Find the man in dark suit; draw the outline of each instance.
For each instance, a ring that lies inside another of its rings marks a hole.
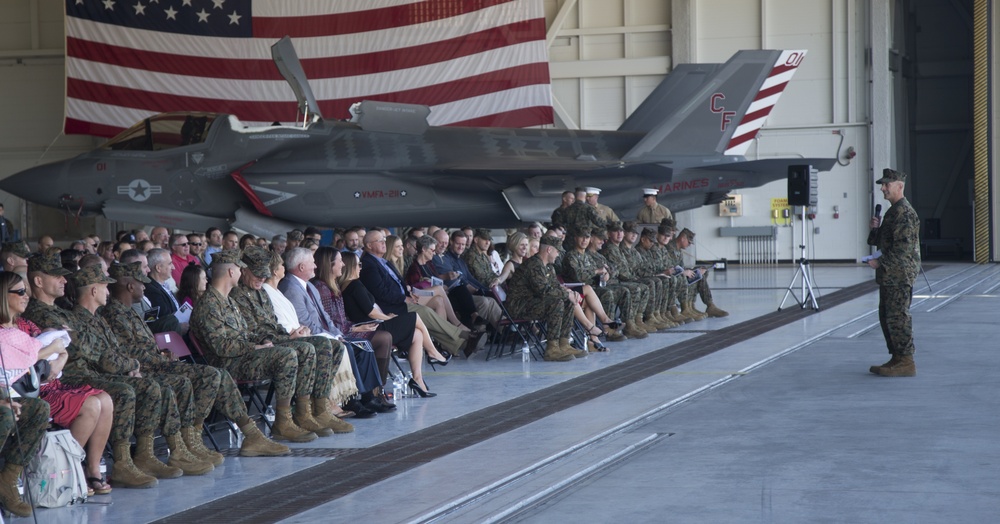
[[[144,295],[148,300],[150,305],[150,311],[155,311],[155,322],[150,322],[150,318],[144,318],[155,334],[159,330],[176,331],[182,335],[186,334],[189,327],[187,322],[181,322],[177,316],[180,306],[173,293],[168,286],[172,283],[171,273],[173,269],[170,252],[165,249],[154,248],[146,255],[149,271],[148,276],[153,282],[145,286]],[[176,325],[167,318],[172,316],[178,319]],[[165,329],[171,325],[173,329]]]
[[[364,236],[364,251],[360,261],[361,265],[360,279],[385,314],[399,314],[407,312],[415,312],[425,324],[429,332],[439,345],[453,354],[464,350],[468,340],[468,335],[463,335],[463,331],[443,319],[428,307],[416,303],[415,299],[409,295],[401,276],[396,273],[392,265],[387,263],[383,257],[386,251],[385,237],[381,230],[373,230]]]
[[[337,346],[343,342],[343,335],[323,307],[319,292],[309,280],[315,277],[316,264],[311,249],[296,247],[287,251],[284,256],[286,275],[278,284],[278,289],[293,305],[300,324],[307,327],[314,336],[325,336],[332,339]],[[367,409],[378,412],[387,412],[395,409],[395,405],[384,399],[380,392],[382,384],[375,356],[371,349],[358,345],[350,344],[351,351],[346,351],[350,358],[358,389],[361,393],[361,404]],[[350,402],[343,407],[358,414],[358,406]]]

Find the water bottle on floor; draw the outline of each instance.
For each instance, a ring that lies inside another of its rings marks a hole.
[[[276,414],[272,406],[268,405],[264,413],[264,417],[268,422],[269,426],[274,424]]]
[[[527,341],[525,341],[522,346],[521,349],[522,363],[526,363],[530,361],[530,349],[529,345]]]

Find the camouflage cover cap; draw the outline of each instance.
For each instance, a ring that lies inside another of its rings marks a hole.
[[[623,231],[631,233],[638,233],[640,232],[636,230],[636,223],[632,221],[629,221],[622,224]]]
[[[606,231],[602,229],[598,228],[594,228],[591,233],[591,236],[596,237],[602,240],[607,240],[608,236]]]
[[[270,262],[272,257],[270,252],[258,246],[251,246],[244,250],[242,256],[242,261],[253,275],[259,278],[268,279],[271,275]]]
[[[577,238],[582,237],[589,237],[591,234],[591,228],[584,227],[582,228],[574,228],[572,232],[573,237]]]
[[[69,275],[70,271],[62,267],[60,255],[55,254],[51,255],[40,255],[33,257],[28,260],[28,272],[41,272],[53,276],[62,276]]]
[[[478,228],[474,230],[474,237],[483,239],[492,240],[492,235],[488,229],[482,228]]]
[[[245,263],[240,260],[241,254],[240,250],[236,249],[228,249],[230,250],[225,250],[214,253],[212,257],[212,266],[219,264],[234,264],[239,267],[243,268],[247,267]]]
[[[118,263],[111,266],[108,271],[111,277],[115,279],[128,278],[133,278],[138,281],[144,283],[149,283],[152,281],[141,271],[141,262],[136,261],[131,263],[125,264]]]
[[[546,245],[551,246],[558,249],[560,245],[560,241],[558,238],[550,236],[543,236],[539,241],[541,245]]]
[[[23,241],[19,241],[17,242],[8,242],[3,244],[2,249],[4,251],[8,251],[19,257],[24,258],[28,258],[31,253],[29,248],[27,244]]]
[[[617,221],[612,221],[608,223],[606,230],[609,232],[618,231],[624,231],[624,228],[621,222]]]
[[[77,288],[103,283],[115,283],[115,280],[105,275],[102,264],[96,264],[81,269],[72,275],[70,279]]]
[[[693,242],[695,235],[695,233],[690,230],[686,228],[685,228],[680,232],[679,236],[684,236],[688,238],[688,240]]]
[[[668,217],[662,219],[660,225],[662,226],[666,226],[670,228],[675,231],[677,230],[676,224],[676,220],[672,218]]]
[[[655,239],[656,235],[656,231],[648,227],[643,229],[641,233],[641,237],[644,238]]]
[[[904,172],[893,170],[894,169],[885,168],[883,171],[883,177],[876,181],[876,184],[882,184],[895,181],[906,182],[906,175]]]
[[[288,232],[286,236],[287,240],[296,241],[300,241],[304,239],[304,233],[299,230],[295,229]]]

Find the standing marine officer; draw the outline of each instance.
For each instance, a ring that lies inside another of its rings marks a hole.
[[[912,293],[912,287],[920,267],[919,240],[919,217],[904,195],[906,173],[886,168],[883,172],[883,177],[875,182],[880,185],[884,198],[892,204],[884,218],[872,217],[871,228],[878,228],[874,241],[881,255],[867,262],[869,266],[876,270],[876,281],[879,285],[879,320],[891,359],[883,365],[870,367],[870,372],[883,376],[915,376],[916,370],[913,358],[914,348],[912,333],[912,321],[909,311]]]

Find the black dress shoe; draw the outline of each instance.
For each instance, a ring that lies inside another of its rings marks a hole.
[[[377,415],[377,413],[367,407],[357,398],[353,398],[343,405],[342,408],[346,411],[353,411],[355,414],[354,418],[363,419],[371,418]]]
[[[383,402],[380,398],[376,396],[364,404],[367,408],[375,412],[380,413],[386,413],[391,412],[396,410],[396,405],[388,405]]]

